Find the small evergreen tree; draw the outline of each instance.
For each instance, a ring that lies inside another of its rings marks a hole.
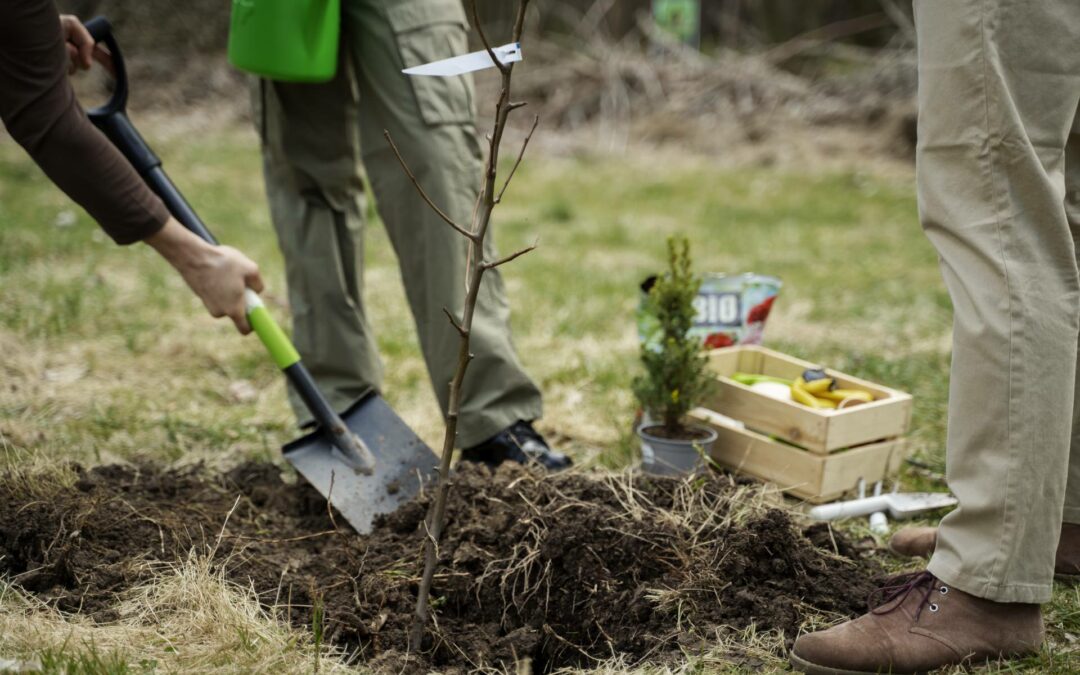
[[[663,426],[667,436],[676,438],[689,436],[688,430],[683,420],[687,412],[696,407],[711,385],[711,380],[706,370],[707,359],[701,341],[688,335],[695,316],[694,302],[701,285],[701,279],[692,273],[689,243],[685,237],[670,237],[668,241],[669,269],[656,279],[647,296],[645,311],[653,315],[658,322],[662,331],[660,345],[642,343],[641,358],[646,373],[634,379],[633,390],[644,409]]]

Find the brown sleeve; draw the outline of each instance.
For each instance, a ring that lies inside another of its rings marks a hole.
[[[68,57],[56,8],[51,0],[0,0],[0,118],[13,138],[25,149],[53,182],[89,213],[118,244],[130,244],[156,233],[169,218],[167,208],[150,190],[119,151],[92,125],[79,105],[67,77]]]

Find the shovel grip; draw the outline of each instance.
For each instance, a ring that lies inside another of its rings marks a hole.
[[[110,22],[103,16],[97,16],[85,22],[84,26],[94,41],[105,45],[108,49],[112,65],[114,84],[111,97],[106,103],[94,111],[102,115],[125,111],[128,98],[128,82],[125,64],[119,45],[114,36]]]
[[[245,300],[248,319],[253,329],[268,351],[278,368],[284,370],[299,362],[301,358],[294,346],[280,326],[265,307],[258,295],[252,289],[245,289]]]

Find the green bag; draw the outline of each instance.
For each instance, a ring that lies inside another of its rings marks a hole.
[[[297,82],[322,82],[333,78],[337,68],[340,25],[340,0],[233,0],[228,46],[228,59],[231,64],[240,69],[269,79]]]

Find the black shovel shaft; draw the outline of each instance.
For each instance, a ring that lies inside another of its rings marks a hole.
[[[192,232],[208,243],[216,245],[218,241],[199,217],[165,172],[161,162],[135,128],[123,110],[100,114],[98,108],[87,113],[90,119],[124,155],[152,190],[164,203],[172,216]]]
[[[88,112],[88,117],[124,155],[152,190],[165,204],[172,216],[201,239],[216,245],[216,239],[164,171],[160,160],[139,133],[126,114],[126,107],[128,87],[123,58],[108,21],[103,17],[96,17],[85,24],[94,40],[106,44],[111,54],[116,82],[110,100],[105,104]],[[318,424],[329,434],[334,443],[350,457],[356,454],[355,443],[347,426],[326,400],[303,363],[298,361],[282,370]]]

